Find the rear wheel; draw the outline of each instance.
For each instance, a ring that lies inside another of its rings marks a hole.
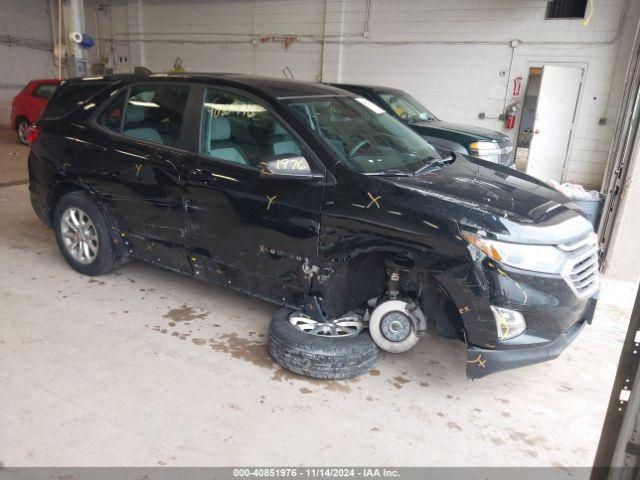
[[[69,265],[77,271],[86,275],[95,276],[107,273],[113,269],[118,263],[118,258],[114,243],[111,238],[104,217],[95,204],[84,192],[76,191],[65,195],[60,199],[55,208],[54,223],[56,238],[59,248]]]
[[[30,125],[26,118],[20,118],[17,122],[16,126],[16,130],[20,143],[25,144],[23,145],[28,145],[27,136],[27,132]]]
[[[279,309],[272,318],[269,333],[269,352],[276,362],[284,368],[298,374],[320,379],[345,379],[364,374],[373,368],[380,357],[380,352],[364,327],[361,318],[354,316],[348,316],[329,322],[320,322],[288,309]]]

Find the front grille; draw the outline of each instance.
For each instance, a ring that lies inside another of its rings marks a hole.
[[[592,295],[599,289],[599,276],[597,238],[595,234],[590,235],[570,244],[561,245],[558,247],[569,254],[569,259],[562,275],[578,298],[583,299]]]

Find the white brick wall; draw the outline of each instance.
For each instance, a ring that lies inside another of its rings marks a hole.
[[[128,0],[128,28],[132,41],[131,58],[154,70],[168,70],[177,56],[183,57],[183,66],[190,71],[228,71],[281,77],[283,67],[288,66],[297,79],[370,83],[397,87],[409,91],[442,118],[504,131],[515,137],[516,129],[506,132],[497,118],[511,99],[511,85],[516,76],[526,77],[529,66],[553,62],[569,62],[582,64],[586,71],[565,180],[599,186],[606,164],[619,96],[635,27],[640,14],[640,0],[630,0],[622,37],[611,44],[595,45],[615,39],[625,0],[597,0],[591,23],[585,28],[580,20],[545,20],[546,0],[373,0],[368,37],[363,37],[367,0],[229,0],[177,2],[173,0]],[[304,35],[287,49],[278,43],[250,44],[252,35]],[[523,42],[513,53],[509,42],[514,39]],[[311,42],[312,38],[320,39],[325,33],[328,43]],[[600,117],[607,117],[607,126],[597,125]],[[127,32],[121,31],[118,38],[125,40]],[[487,116],[483,121],[477,117],[481,111]]]
[[[40,78],[51,78],[56,76],[57,68],[54,64],[52,52],[15,45],[0,44],[0,125],[9,125],[11,104],[12,99],[31,79]],[[0,36],[8,35],[51,42],[51,27],[47,0],[3,0],[0,9]]]
[[[626,0],[596,0],[594,17],[586,28],[580,20],[545,20],[546,0],[373,0],[368,37],[363,37],[367,0],[102,0],[109,10],[112,32],[102,32],[102,37],[113,35],[116,56],[129,59],[118,66],[121,71],[132,71],[134,65],[143,65],[155,71],[167,71],[179,55],[187,71],[234,72],[282,77],[282,69],[289,66],[296,79],[372,83],[406,89],[444,119],[477,125],[508,132],[514,137],[517,130],[505,131],[497,117],[511,100],[511,87],[516,76],[526,77],[529,66],[553,62],[580,63],[586,70],[565,180],[600,186],[607,158],[631,42],[640,13],[640,0],[630,0],[622,35],[615,41],[619,21]],[[33,3],[9,0],[9,7],[28,10],[28,22],[37,22],[37,32],[48,32],[46,1],[36,2],[43,7],[21,6]],[[279,43],[254,41],[257,35],[296,35],[298,40],[286,49]],[[93,15],[97,0],[86,0],[86,16]],[[38,63],[53,71],[51,61],[45,62],[46,54]],[[523,42],[513,51],[509,42],[515,39]],[[597,124],[600,117],[608,118],[605,127]],[[479,112],[485,112],[486,119],[478,119]],[[111,45],[109,39],[103,39],[103,46]]]

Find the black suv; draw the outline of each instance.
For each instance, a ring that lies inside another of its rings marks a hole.
[[[592,318],[599,284],[595,235],[580,209],[561,194],[533,178],[511,169],[457,153],[441,154],[416,133],[369,100],[329,86],[238,75],[152,74],[67,80],[57,89],[39,122],[30,130],[31,150],[29,158],[30,196],[37,215],[54,228],[61,252],[74,269],[88,275],[104,274],[126,259],[138,259],[245,292],[286,307],[273,316],[270,332],[270,351],[280,364],[294,371],[324,378],[343,378],[367,371],[378,358],[379,349],[397,353],[410,349],[430,326],[442,335],[467,342],[467,373],[473,377],[556,357]]]

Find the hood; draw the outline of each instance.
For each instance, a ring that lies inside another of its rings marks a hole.
[[[576,204],[559,192],[533,177],[493,163],[457,154],[454,162],[429,173],[408,177],[386,177],[386,181],[392,182],[396,187],[404,191],[397,198],[402,198],[403,203],[409,201],[427,215],[436,213],[444,220],[453,220],[463,229],[486,232],[490,236],[507,241],[522,243],[551,244],[565,243],[593,232],[592,226]],[[414,195],[421,197],[425,200],[414,202]],[[404,193],[411,193],[412,199]]]
[[[464,137],[467,143],[478,140],[487,141],[492,141],[501,142],[510,141],[510,137],[502,133],[485,128],[465,124],[461,124],[438,120],[425,122],[411,122],[410,125],[417,133],[424,135],[432,135],[438,132],[445,132],[459,136]]]

